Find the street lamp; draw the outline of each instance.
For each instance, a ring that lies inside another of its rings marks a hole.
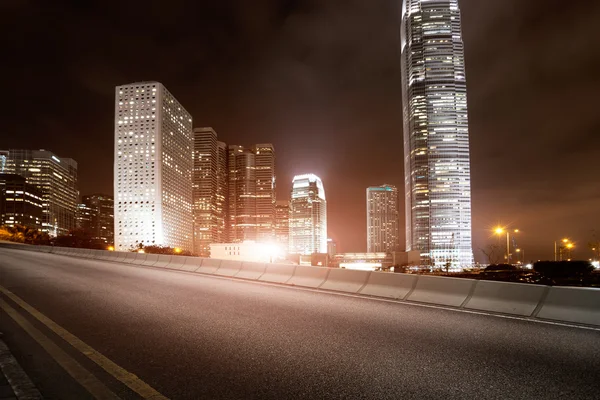
[[[524,264],[525,258],[525,253],[524,249],[517,248],[515,251],[518,253],[521,253],[522,257],[522,264]]]
[[[562,261],[562,251],[564,247],[570,251],[574,246],[574,244],[567,238],[563,238],[561,241],[561,245],[559,248],[557,245],[557,241],[554,242],[554,261]]]
[[[504,234],[502,233],[506,232],[506,255],[507,263],[510,264],[510,230],[502,228],[503,227],[498,227],[495,229],[495,233],[499,235]],[[514,229],[513,232],[515,233],[519,233],[519,229]]]

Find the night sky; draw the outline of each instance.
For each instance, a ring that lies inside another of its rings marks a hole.
[[[70,1],[1,0],[2,90],[5,95],[0,120],[0,148],[43,148],[78,161],[81,195],[97,192],[112,193],[114,86],[144,80],[160,80],[193,116],[195,126],[213,126],[225,143],[247,145],[270,142],[276,146],[278,199],[288,199],[293,174],[312,172],[323,178],[328,199],[329,235],[338,241],[339,251],[366,251],[365,187],[390,183],[403,187],[401,87],[399,33],[401,0]],[[477,260],[484,261],[479,248],[495,240],[489,230],[499,222],[521,230],[518,245],[524,248],[528,259],[552,258],[553,240],[567,236],[576,242],[578,259],[592,257],[586,245],[595,228],[600,236],[600,74],[600,1],[517,0],[462,0],[471,142],[474,252]]]

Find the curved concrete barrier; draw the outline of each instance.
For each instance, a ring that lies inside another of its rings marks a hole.
[[[481,280],[477,282],[473,294],[464,307],[468,309],[480,310],[524,316],[531,316],[542,299],[546,288],[545,286],[527,284]]]
[[[130,264],[133,264],[138,254],[144,254],[146,253],[128,252],[123,260],[119,260],[122,262]]]
[[[76,249],[72,256],[75,256],[81,258],[88,258],[88,257],[92,250],[90,249]]]
[[[186,260],[185,256],[179,256],[173,255],[170,263],[167,267],[171,269],[181,269],[184,265]]]
[[[165,268],[169,265],[171,261],[172,255],[158,255],[157,260],[152,266],[155,267],[161,268]]]
[[[141,264],[141,265],[148,266],[153,266],[158,260],[158,254],[148,254],[146,258]]]
[[[191,272],[195,272],[199,267],[201,263],[201,259],[200,257],[190,256],[180,256],[185,259],[185,263],[181,266],[180,270],[185,271]]]
[[[321,267],[297,266],[295,269],[294,274],[287,282],[287,284],[292,285],[316,288],[320,287],[325,281],[331,269],[325,267]]]
[[[113,261],[111,262],[117,261],[117,260],[120,256],[120,252],[116,251],[111,251],[109,252],[108,261]]]
[[[278,283],[285,283],[293,276],[296,265],[278,264],[266,264],[266,268],[264,273],[258,280],[267,282]]]
[[[418,277],[415,275],[394,273],[378,272],[372,272],[366,285],[360,292],[362,294],[397,299],[403,300],[415,286]]]
[[[542,307],[536,316],[539,318],[563,321],[600,326],[600,288],[560,287],[551,287],[547,296],[543,303]]]
[[[109,260],[109,258],[110,254],[104,254],[107,253],[111,253],[111,252],[100,250],[92,250],[89,255],[89,259],[102,260]],[[106,258],[101,258],[101,257],[105,257]]]
[[[143,263],[146,259],[148,255],[147,253],[133,253],[137,255],[136,256],[135,258],[131,263],[135,265],[139,265]]]
[[[434,276],[419,276],[414,291],[408,296],[407,300],[412,301],[442,305],[460,307],[467,298],[476,282],[475,280]]]
[[[354,270],[337,268],[332,268],[329,273],[325,282],[319,287],[322,289],[340,291],[351,293],[358,293],[368,281],[371,271]]]
[[[120,252],[115,251],[116,255],[117,255],[115,259],[112,261],[119,262],[124,262],[126,259],[130,254],[130,252],[126,252],[118,251]]]
[[[222,260],[220,266],[216,271],[215,274],[218,275],[224,276],[228,276],[232,277],[238,273],[241,268],[241,264],[243,264],[239,261],[227,260]]]
[[[253,280],[258,280],[264,273],[266,269],[265,263],[247,262],[243,262],[240,271],[234,276],[237,278],[241,278]]]
[[[222,260],[218,259],[205,258],[201,258],[201,263],[199,267],[196,272],[206,274],[214,274],[219,268]]]

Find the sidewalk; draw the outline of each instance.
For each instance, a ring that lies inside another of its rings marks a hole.
[[[43,398],[40,393],[35,387],[29,378],[22,369],[4,342],[2,341],[0,332],[0,400],[42,400]]]

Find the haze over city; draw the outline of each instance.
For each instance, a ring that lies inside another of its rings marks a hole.
[[[219,3],[207,2],[172,2],[170,8],[151,2],[106,5],[73,5],[12,1],[1,4],[2,12],[14,15],[0,27],[4,36],[16,38],[5,46],[6,57],[20,62],[4,65],[8,91],[13,94],[2,123],[4,148],[44,148],[78,161],[80,193],[112,192],[114,86],[130,82],[153,79],[164,83],[194,117],[194,126],[212,126],[226,143],[273,143],[277,153],[276,169],[278,198],[288,198],[293,175],[310,171],[322,177],[328,196],[328,232],[342,251],[364,251],[366,247],[364,188],[389,182],[403,189],[401,80],[399,57],[399,2],[333,1],[329,2],[265,1]],[[587,259],[586,244],[600,223],[600,189],[598,181],[600,146],[594,96],[600,87],[594,71],[599,54],[588,50],[599,43],[593,27],[600,5],[576,3],[564,8],[559,2],[519,1],[486,2],[463,0],[461,4],[467,73],[472,176],[474,254],[477,261],[484,261],[479,249],[491,240],[496,224],[520,228],[519,245],[527,249],[529,259],[551,259],[553,241],[567,236],[578,245],[574,256]],[[154,23],[155,31],[141,34],[140,25]]]

